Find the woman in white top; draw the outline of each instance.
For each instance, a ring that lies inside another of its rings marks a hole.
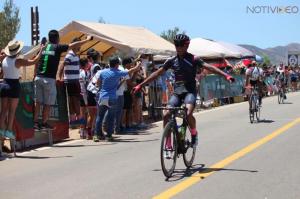
[[[6,86],[2,88],[1,93],[1,102],[0,125],[0,136],[7,137],[11,139],[15,139],[15,135],[13,131],[13,124],[15,113],[18,103],[21,89],[19,80],[20,76],[20,66],[29,66],[33,65],[37,63],[41,55],[41,50],[35,58],[29,60],[18,57],[24,45],[22,41],[12,40],[8,44],[4,50],[6,56],[2,62],[2,68],[4,83]],[[42,44],[41,49],[44,47]]]

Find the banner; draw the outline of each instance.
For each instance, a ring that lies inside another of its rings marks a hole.
[[[36,134],[35,134],[33,127],[34,121],[33,123],[34,103],[34,86],[33,82],[21,82],[21,95],[18,106],[16,111],[16,115],[14,123],[14,129],[16,133],[16,137],[18,141],[27,139],[34,138]],[[67,107],[67,103],[65,89],[62,81],[61,83],[57,83],[57,99],[55,105],[51,107],[50,111],[49,124],[54,127],[53,134],[53,140],[59,140],[63,139],[68,138],[69,134],[69,127]],[[40,110],[39,119],[41,121],[42,110]],[[35,132],[40,133],[42,132]]]
[[[299,64],[300,51],[299,54],[288,54],[288,65],[291,66],[295,66]]]

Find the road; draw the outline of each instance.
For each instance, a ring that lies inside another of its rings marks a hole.
[[[0,161],[0,198],[6,199],[13,198],[27,199],[38,198],[52,199],[85,198],[114,198],[118,199],[153,198],[184,198],[225,199],[293,199],[300,198],[300,135],[300,92],[288,94],[287,104],[278,105],[276,96],[264,99],[260,123],[250,124],[248,114],[248,103],[235,104],[196,113],[197,125],[199,132],[199,143],[193,168],[188,171],[184,167],[182,159],[178,160],[174,176],[166,181],[161,171],[159,153],[162,122],[154,123],[149,130],[136,134],[117,136],[115,143],[104,142],[96,143],[84,140],[78,140],[57,144],[53,148],[46,147],[34,151],[19,153],[17,157]]]

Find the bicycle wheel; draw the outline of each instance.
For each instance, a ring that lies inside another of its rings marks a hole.
[[[260,120],[260,110],[258,98],[256,103],[255,107],[256,105],[255,112],[255,116],[258,123]]]
[[[285,96],[286,94],[282,91],[281,104],[284,104]]]
[[[175,169],[177,157],[177,144],[176,131],[174,128],[175,125],[171,122],[168,122],[164,129],[161,142],[161,152],[160,156],[161,160],[161,167],[164,174],[167,178],[171,177],[171,176]]]
[[[183,160],[186,167],[189,168],[192,166],[195,156],[196,151],[196,147],[193,147],[192,144],[191,139],[192,141],[192,135],[189,128],[186,129],[186,130],[184,142],[184,146],[185,152],[183,154]]]
[[[278,103],[281,104],[281,97],[282,95],[280,90],[278,93]]]
[[[251,94],[249,101],[249,114],[250,122],[253,123],[254,119],[254,107],[255,109],[254,104],[254,100],[252,95]]]

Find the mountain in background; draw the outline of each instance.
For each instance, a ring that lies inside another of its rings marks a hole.
[[[245,48],[262,57],[265,55],[269,57],[271,61],[272,64],[276,64],[277,66],[280,62],[284,62],[282,63],[287,64],[287,57],[288,51],[296,51],[300,52],[300,44],[298,43],[291,43],[285,46],[279,46],[271,48],[262,49],[252,45],[241,44],[240,46],[244,47]]]

